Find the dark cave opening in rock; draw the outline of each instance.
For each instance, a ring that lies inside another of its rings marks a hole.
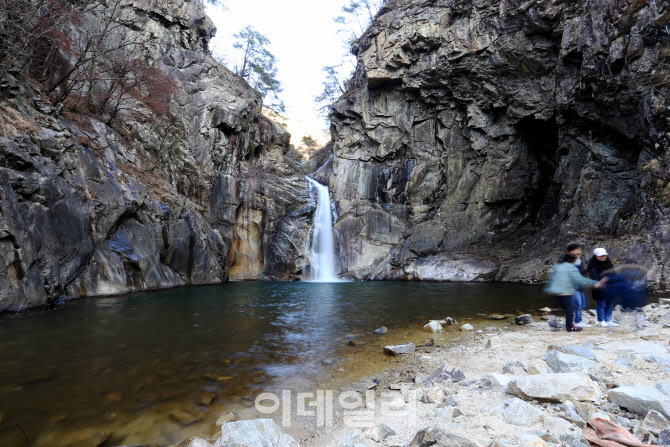
[[[525,198],[527,204],[528,216],[524,223],[535,225],[540,222],[548,220],[558,211],[559,201],[560,185],[554,185],[552,181],[558,165],[559,132],[555,117],[545,121],[530,117],[526,117],[516,124],[520,139],[525,143],[529,158],[529,166],[534,168],[535,174],[530,188]]]

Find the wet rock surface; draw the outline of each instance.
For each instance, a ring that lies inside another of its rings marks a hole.
[[[366,279],[413,279],[463,281],[500,280],[540,282],[567,242],[579,240],[591,246],[604,245],[617,262],[631,257],[651,268],[653,285],[662,289],[667,256],[668,214],[667,164],[670,139],[667,54],[670,37],[665,28],[670,14],[667,2],[646,3],[543,1],[530,2],[508,1],[392,0],[381,10],[366,33],[352,47],[359,60],[352,88],[334,105],[332,115],[333,160],[329,182],[339,215],[335,227],[339,235],[342,270],[352,277]]]

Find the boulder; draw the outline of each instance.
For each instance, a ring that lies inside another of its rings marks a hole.
[[[426,386],[430,387],[431,386],[436,383],[439,383],[444,381],[457,382],[464,381],[466,377],[463,372],[456,368],[450,367],[448,363],[445,363],[437,369],[426,378]]]
[[[381,423],[376,426],[367,430],[366,429],[366,433],[373,441],[380,442],[389,437],[395,434],[395,431],[386,425]]]
[[[412,343],[407,343],[400,345],[390,345],[384,347],[384,351],[388,354],[395,355],[399,355],[414,351],[416,351],[416,346]]]
[[[423,330],[427,332],[432,332],[434,333],[442,331],[442,326],[439,321],[431,321],[423,327]]]
[[[510,381],[507,387],[508,393],[527,400],[534,399],[545,401],[563,402],[568,400],[587,401],[596,401],[603,396],[602,390],[585,372],[572,372],[570,373],[559,373],[535,375],[523,377]]]
[[[418,432],[410,443],[408,447],[424,447],[428,446],[435,447],[478,447],[477,444],[462,436],[453,433],[447,432],[440,428],[436,427],[430,427],[422,429]]]
[[[649,411],[653,410],[657,411],[667,418],[670,418],[670,382],[666,382],[655,385],[643,386],[625,386],[613,389],[608,392],[609,399],[621,407],[641,416],[646,416]]]
[[[574,367],[598,376],[606,376],[611,375],[611,371],[606,367],[594,361],[585,358],[556,351],[549,351],[545,356],[545,361],[547,365],[552,371],[557,373],[564,372],[570,372]]]
[[[618,358],[614,363],[615,366],[623,368],[644,368],[647,364],[646,360],[641,355],[637,354],[627,354],[622,357]]]
[[[258,419],[252,420],[226,423],[221,429],[221,437],[216,443],[215,447],[222,447],[236,443],[243,447],[299,447],[299,444],[290,436],[283,432],[281,428],[271,419]]]
[[[648,362],[666,366],[670,366],[670,354],[666,348],[657,343],[645,342],[647,343],[641,343],[628,347],[617,349],[617,354],[626,355],[636,354],[642,357]]]
[[[381,327],[377,329],[374,332],[378,334],[386,334],[388,331],[389,330],[385,327]]]
[[[482,380],[489,382],[493,388],[505,390],[509,382],[517,378],[518,377],[510,375],[495,373],[487,373],[482,376]]]
[[[554,434],[560,438],[558,439],[564,440],[567,435],[577,427],[567,420],[563,418],[559,417],[544,416],[542,420],[543,425],[546,430],[550,433]]]
[[[474,327],[470,324],[465,324],[460,327],[461,332],[462,331],[473,331],[474,329]]]
[[[659,412],[654,410],[650,410],[643,421],[642,426],[655,436],[658,436],[660,432],[666,429],[670,429],[670,422]]]
[[[515,317],[515,324],[520,325],[526,325],[534,322],[532,315],[528,314],[524,314]]]
[[[504,421],[510,424],[519,426],[528,427],[536,423],[542,419],[543,413],[533,406],[517,398],[512,398],[506,400],[498,410],[501,417]]]
[[[455,325],[459,323],[454,319],[451,317],[447,317],[443,320],[445,325]]]
[[[589,360],[596,362],[600,361],[595,354],[589,347],[585,346],[572,346],[550,345],[546,351],[555,351],[570,355],[582,357]]]

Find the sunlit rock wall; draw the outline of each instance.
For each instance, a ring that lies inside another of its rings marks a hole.
[[[651,268],[654,286],[666,289],[670,193],[668,165],[670,63],[670,1],[476,0],[392,0],[379,13],[368,31],[353,45],[359,61],[353,87],[335,104],[332,115],[333,173],[329,179],[339,214],[335,227],[338,232],[344,269],[351,277],[369,279],[404,279],[540,281],[569,241],[583,241],[588,247],[607,246],[616,262],[631,257]]]
[[[0,310],[20,310],[67,298],[114,294],[192,284],[218,284],[230,278],[292,278],[302,267],[314,200],[291,147],[287,130],[261,115],[261,95],[211,57],[207,47],[215,29],[198,1],[174,0],[163,2],[122,0],[119,18],[133,37],[143,42],[143,58],[177,82],[177,92],[170,106],[174,118],[163,122],[142,106],[123,112],[115,129],[91,118],[66,119],[23,80],[11,75],[0,81]],[[97,20],[89,15],[79,22],[82,27]]]

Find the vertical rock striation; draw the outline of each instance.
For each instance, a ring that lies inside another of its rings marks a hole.
[[[508,280],[533,282],[540,280],[568,241],[579,240],[593,246],[607,246],[615,260],[632,257],[651,268],[655,287],[666,288],[669,233],[670,62],[670,2],[598,0],[575,2],[560,0],[391,0],[378,14],[369,29],[352,47],[359,61],[352,88],[332,107],[333,173],[328,180],[340,215],[335,227],[340,236],[343,267],[352,277],[366,279]]]
[[[47,304],[57,299],[112,294],[192,284],[213,284],[232,279],[292,278],[304,265],[303,253],[314,203],[285,129],[262,115],[260,94],[212,58],[207,47],[215,30],[199,1],[175,0],[157,2],[145,0],[121,0],[118,19],[129,35],[143,43],[143,59],[176,81],[177,92],[170,106],[173,118],[162,122],[140,104],[122,112],[114,128],[88,117],[65,117],[12,73],[0,81],[0,311],[15,311]],[[97,17],[89,15],[78,22],[82,27]]]

